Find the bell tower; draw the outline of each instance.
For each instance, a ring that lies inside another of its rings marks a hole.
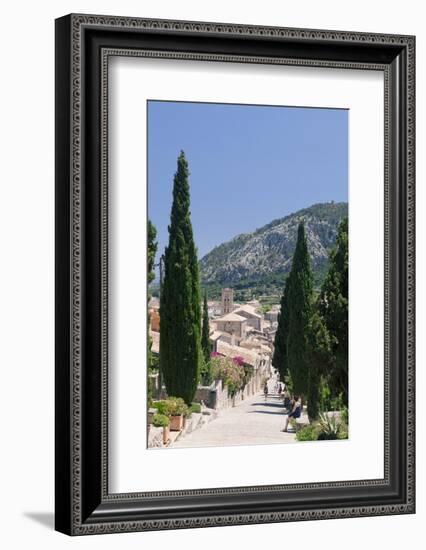
[[[226,288],[222,289],[222,315],[225,315],[232,312],[234,308],[234,304],[233,301],[234,297],[234,293],[233,289],[229,288]]]

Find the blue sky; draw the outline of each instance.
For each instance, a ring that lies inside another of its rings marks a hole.
[[[148,101],[148,216],[158,229],[158,253],[162,254],[168,241],[168,226],[171,206],[173,178],[180,149],[184,150],[190,168],[191,214],[194,234],[200,258],[217,245],[241,233],[250,232],[276,219],[318,202],[348,201],[348,110],[175,102]]]

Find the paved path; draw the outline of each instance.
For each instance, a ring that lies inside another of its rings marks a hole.
[[[221,410],[217,418],[199,429],[179,439],[170,446],[174,448],[240,445],[286,443],[295,441],[295,433],[286,433],[281,431],[284,425],[285,416],[281,398],[274,394],[269,394],[266,402],[263,393],[247,398],[237,406]]]

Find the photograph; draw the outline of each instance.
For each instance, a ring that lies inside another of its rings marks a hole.
[[[264,105],[158,100],[147,100],[147,302],[148,327],[146,372],[147,449],[168,449],[278,444],[350,439],[349,418],[348,310],[349,248],[349,109],[308,106]],[[350,398],[363,399],[361,394]]]

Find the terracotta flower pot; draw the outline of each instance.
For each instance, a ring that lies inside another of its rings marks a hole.
[[[181,431],[183,427],[183,415],[178,415],[174,416],[170,416],[170,430],[173,431]]]

